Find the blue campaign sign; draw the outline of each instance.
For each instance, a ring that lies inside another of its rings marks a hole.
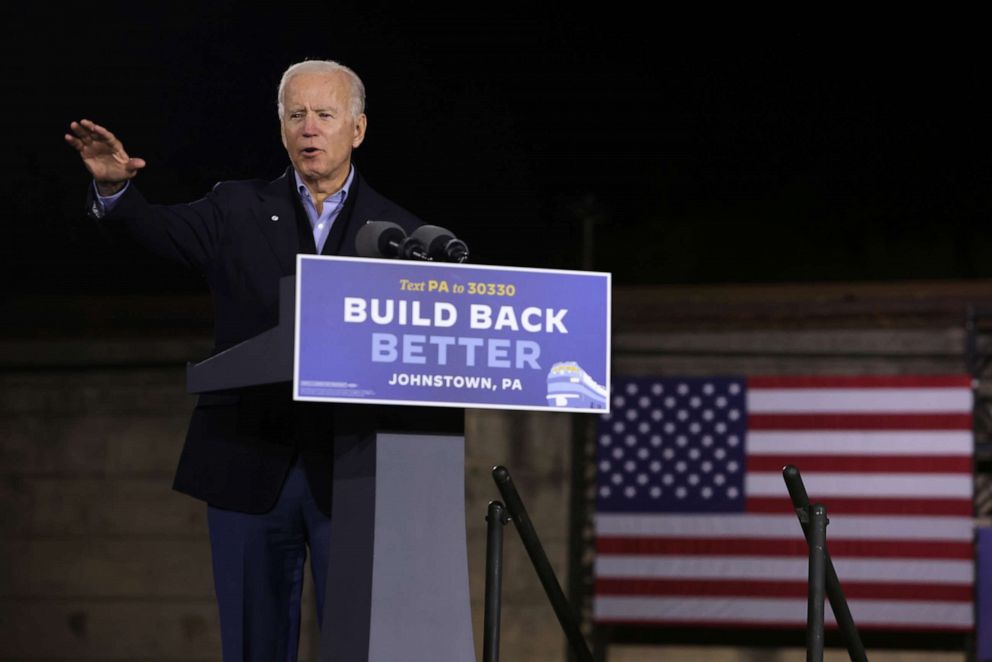
[[[611,278],[607,273],[499,267],[358,258],[299,255],[297,268],[296,341],[293,394],[296,400],[588,412],[609,412]]]

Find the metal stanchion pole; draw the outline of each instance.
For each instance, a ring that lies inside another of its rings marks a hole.
[[[825,582],[826,594],[829,601],[840,632],[847,646],[850,659],[854,662],[868,662],[864,646],[852,616],[830,556],[826,553]],[[810,502],[798,468],[788,464],[783,470],[783,476],[803,531],[809,544],[810,534],[807,510]]]
[[[824,653],[824,627],[826,556],[826,533],[827,519],[825,507],[820,504],[809,505],[808,512],[810,522],[808,547],[809,549],[808,588],[807,633],[807,662],[822,662]]]
[[[517,491],[505,467],[498,466],[493,469],[493,477],[503,497],[510,519],[515,525],[528,554],[568,641],[580,662],[593,662],[593,656],[582,634],[577,620],[557,580],[552,567],[545,553]]]
[[[489,502],[487,514],[487,536],[486,557],[483,662],[498,662],[499,657],[500,618],[501,602],[503,528],[507,521],[506,511],[502,503],[498,501]]]

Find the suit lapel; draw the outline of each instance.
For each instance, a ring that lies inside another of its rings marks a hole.
[[[297,253],[301,251],[300,233],[297,224],[297,203],[293,189],[294,179],[291,165],[282,176],[271,182],[259,192],[260,209],[255,219],[276,257],[284,275],[295,273]],[[337,255],[355,256],[355,240],[359,229],[368,220],[375,220],[379,211],[374,204],[375,194],[365,191],[367,185],[356,170],[355,176],[346,203],[350,208],[337,219],[335,226],[342,222],[338,235],[333,243],[329,238],[325,245],[324,255]]]
[[[299,238],[297,226],[296,209],[291,194],[292,166],[284,174],[259,191],[260,209],[255,219],[267,240],[277,259],[284,275],[295,273],[296,255],[299,250]]]

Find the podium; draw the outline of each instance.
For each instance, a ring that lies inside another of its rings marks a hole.
[[[431,408],[372,405],[347,405],[375,407],[376,429],[367,435],[335,439],[331,539],[319,658],[320,662],[474,662],[465,529],[464,486],[464,410],[460,408]],[[295,275],[281,279],[278,326],[201,362],[187,366],[187,391],[199,393],[293,380],[296,291]]]
[[[297,255],[297,275],[281,280],[278,326],[188,369],[188,390],[197,393],[292,380],[295,400],[359,407],[375,422],[367,436],[335,434],[331,544],[320,653],[320,662],[474,662],[464,523],[464,408],[479,408],[608,413],[610,404],[610,274],[348,257]]]

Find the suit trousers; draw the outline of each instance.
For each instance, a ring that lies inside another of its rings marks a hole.
[[[329,551],[330,519],[319,510],[311,494],[299,455],[290,470],[274,509],[264,514],[249,514],[208,506],[208,520],[215,588],[219,610],[224,662],[296,662],[299,647],[304,563],[309,549],[311,556],[311,572],[315,590],[318,624],[322,615]]]

